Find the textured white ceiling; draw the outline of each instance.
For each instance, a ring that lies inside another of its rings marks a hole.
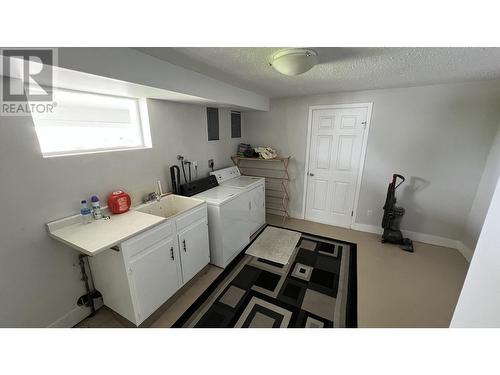
[[[269,56],[281,48],[249,48],[215,47],[213,48],[137,48],[142,52],[198,72],[233,85],[272,97],[279,97],[384,88],[413,86],[440,83],[500,78],[500,48],[314,48],[319,54],[319,64],[310,71],[298,76],[285,76],[276,72],[268,64]]]

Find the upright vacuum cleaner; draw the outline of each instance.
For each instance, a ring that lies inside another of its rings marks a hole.
[[[384,230],[382,237],[382,243],[386,242],[391,243],[398,244],[403,251],[414,252],[413,243],[409,238],[404,238],[400,229],[400,223],[405,211],[405,209],[396,205],[395,191],[405,180],[404,176],[397,174],[393,174],[391,183],[389,184],[385,203],[383,207],[384,211],[384,214],[382,222],[382,226]],[[398,177],[401,181],[397,183]]]

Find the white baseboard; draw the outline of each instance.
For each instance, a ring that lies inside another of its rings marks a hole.
[[[458,250],[464,257],[469,263],[472,258],[473,251],[465,246],[461,241],[453,239],[417,232],[402,230],[403,235],[406,236],[415,241],[440,246],[451,248]],[[351,227],[351,229],[365,232],[379,234],[380,236],[383,232],[383,229],[380,227],[368,224],[354,223]]]
[[[364,232],[379,234],[381,235],[383,233],[383,229],[380,227],[372,225],[359,223],[354,223],[351,225],[351,229]]]
[[[445,247],[452,248],[458,250],[470,264],[471,258],[472,260],[473,251],[466,246],[459,240],[452,239],[428,234],[404,230],[402,230],[403,235],[415,241]],[[381,235],[383,232],[383,228],[374,225],[358,223],[354,223],[351,225],[351,229],[359,231]]]
[[[304,217],[303,217],[301,212],[297,212],[292,210],[290,211],[289,212],[289,216],[292,218],[298,219],[302,219],[303,221]]]
[[[78,306],[49,325],[48,328],[72,328],[77,324],[90,315],[90,308],[83,306]]]
[[[457,249],[457,241],[453,239],[438,236],[410,231],[402,230],[404,236],[412,239],[412,240],[429,244],[440,246]]]

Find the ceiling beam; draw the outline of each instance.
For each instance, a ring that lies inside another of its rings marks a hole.
[[[244,109],[265,111],[269,110],[269,98],[265,96],[227,84],[199,73],[180,67],[130,48],[58,48],[58,66],[64,68],[142,85],[170,91],[205,99],[221,106],[236,107]]]

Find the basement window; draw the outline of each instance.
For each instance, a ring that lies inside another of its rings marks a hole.
[[[55,105],[52,113],[31,113],[42,153],[44,157],[49,157],[148,148],[152,148],[146,101],[145,99],[122,97],[62,89],[54,89],[54,99]]]

